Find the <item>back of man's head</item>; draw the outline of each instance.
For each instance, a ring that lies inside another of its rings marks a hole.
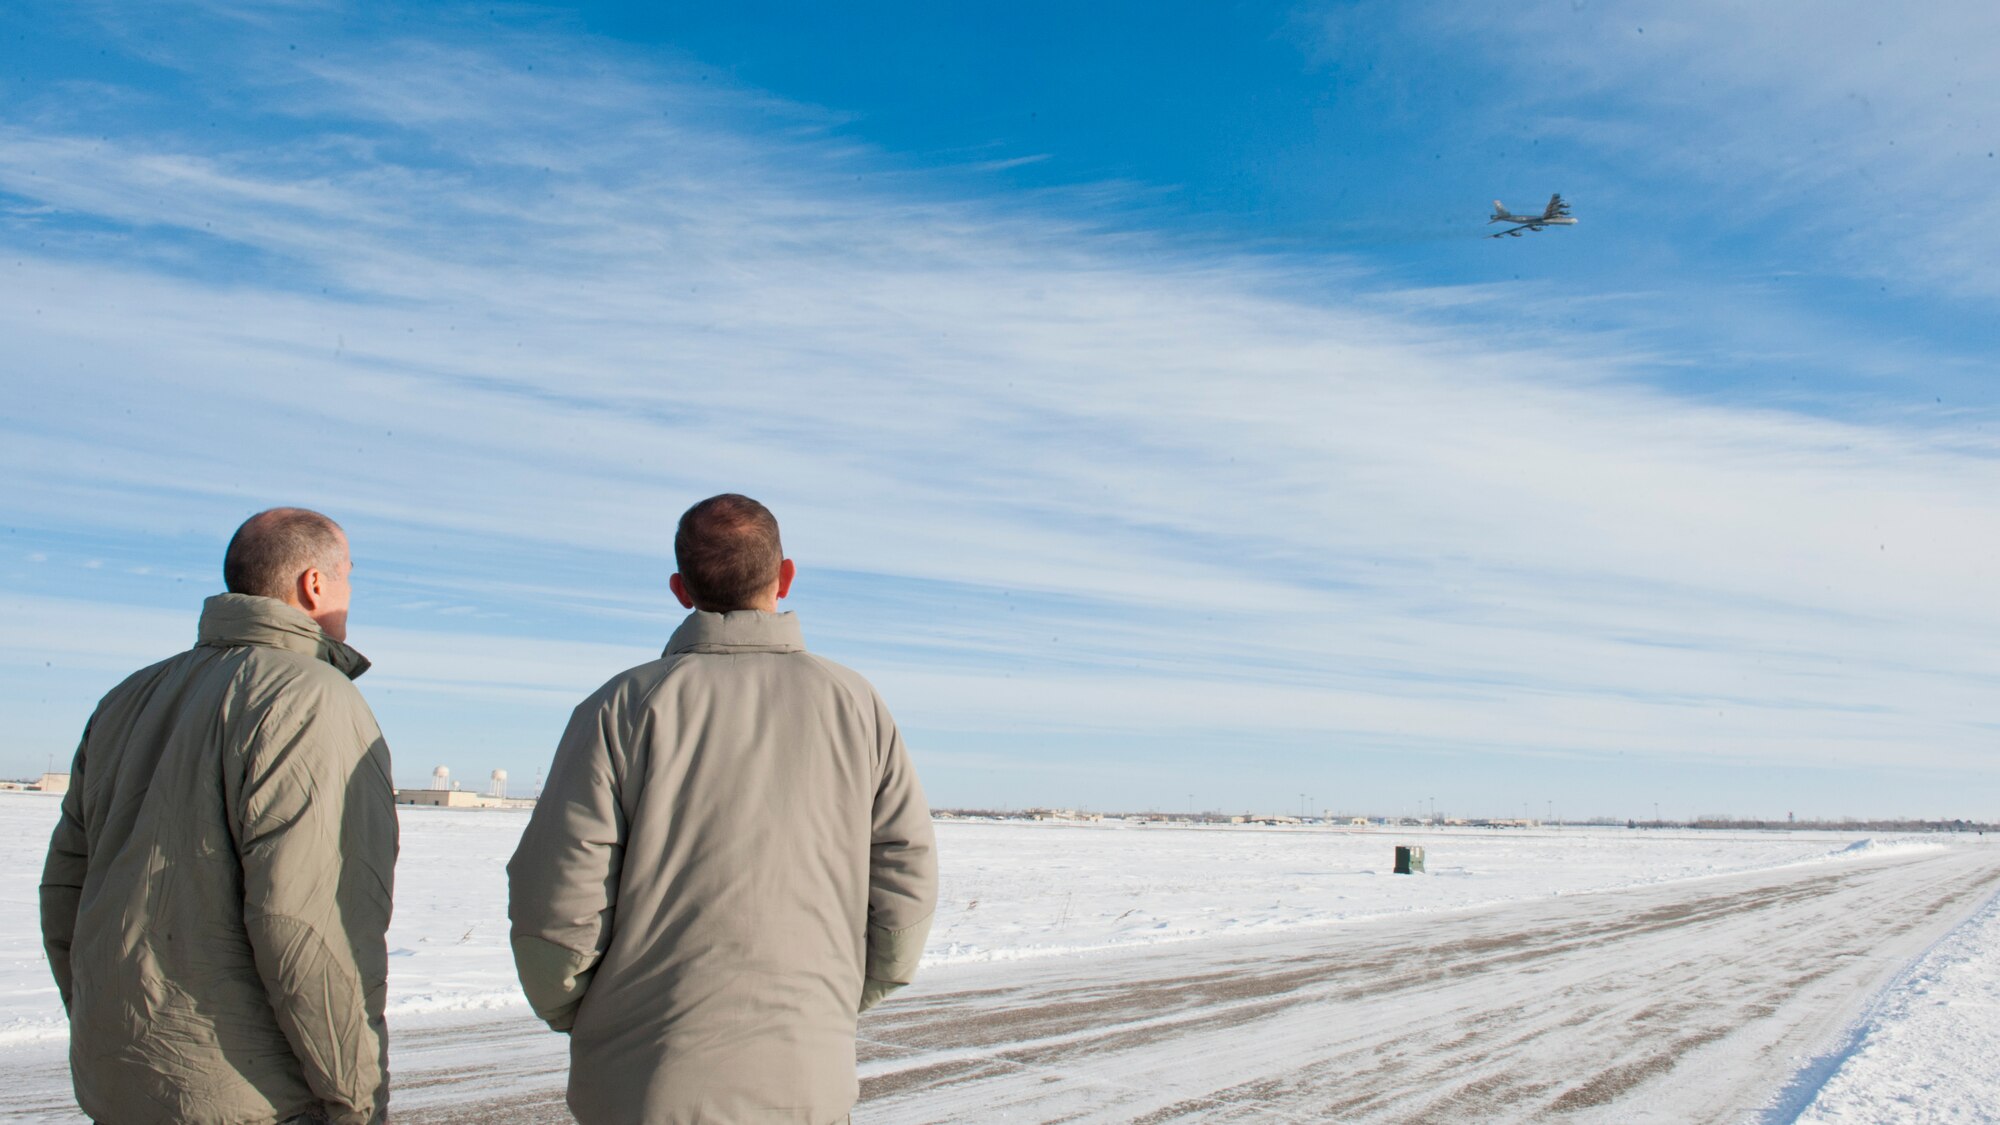
[[[338,574],[345,554],[345,537],[340,527],[328,517],[309,509],[281,507],[265,510],[250,517],[237,529],[226,550],[224,565],[225,588],[230,592],[289,600],[301,573],[312,568],[330,575]]]
[[[699,502],[682,515],[675,539],[676,560],[683,587],[697,609],[718,613],[750,607],[778,579],[784,556],[776,519],[762,503],[741,494],[726,493]]]

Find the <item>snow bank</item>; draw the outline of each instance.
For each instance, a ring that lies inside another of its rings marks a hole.
[[[1854,841],[1842,848],[1827,854],[1826,859],[1841,860],[1872,857],[1888,853],[1906,853],[1941,850],[1947,846],[1937,840],[1912,837],[1900,837],[1882,838],[1868,837]]]
[[[1843,1044],[1808,1065],[1778,1105],[1765,1115],[1766,1125],[1853,1125],[2000,1122],[2000,895],[1950,933],[1881,994]]]

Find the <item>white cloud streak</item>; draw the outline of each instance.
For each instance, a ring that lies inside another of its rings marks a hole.
[[[1175,737],[1235,728],[1512,752],[1618,752],[1795,764],[1975,766],[1990,745],[2000,460],[1983,432],[1901,429],[1679,400],[1625,377],[1652,358],[1596,336],[1513,345],[1428,316],[1476,308],[1483,295],[1442,290],[1384,300],[1346,263],[1345,300],[1303,296],[1296,261],[1178,253],[1161,241],[875,182],[873,156],[833,139],[726,129],[747,110],[608,57],[531,76],[507,57],[410,44],[379,58],[262,76],[258,93],[299,123],[284,145],[205,141],[182,134],[85,137],[44,120],[0,131],[0,188],[65,217],[127,227],[129,248],[36,250],[19,235],[0,273],[0,319],[17,388],[0,463],[14,520],[128,536],[283,497],[322,503],[354,523],[453,533],[502,558],[525,549],[667,558],[674,514],[698,495],[736,487],[772,501],[805,565],[876,576],[868,596],[894,608],[905,579],[1043,599],[1018,611],[896,616],[877,675],[908,720],[941,730],[1101,730]],[[620,646],[538,640],[517,659],[500,639],[430,632],[394,617],[380,632],[378,681],[449,697],[495,691],[550,703],[613,672]],[[31,605],[7,618],[17,659],[57,640],[64,626]],[[837,646],[875,643],[864,606],[836,606]],[[452,564],[409,553],[386,565],[449,586]]]

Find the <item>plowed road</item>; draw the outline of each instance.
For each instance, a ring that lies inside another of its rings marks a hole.
[[[1443,914],[1321,927],[1250,941],[1215,941],[938,971],[862,1022],[860,1122],[1276,1122],[1737,1121],[1748,1119],[1797,1070],[1801,1058],[1825,1046],[1890,976],[2000,888],[2000,856],[1981,848],[1905,853]],[[502,1021],[398,1025],[395,1118],[400,1123],[562,1121],[563,1042],[518,1014]]]
[[[1191,947],[1060,965],[990,966],[892,1006],[864,1025],[862,1120],[875,1122],[984,1121],[1296,1121],[1473,1122],[1551,1119],[1687,1122],[1741,1120],[1784,1084],[1804,1055],[1825,1045],[1887,978],[1995,891],[2000,857],[1939,852],[1887,862],[1828,864],[1404,921],[1349,925],[1232,947]]]

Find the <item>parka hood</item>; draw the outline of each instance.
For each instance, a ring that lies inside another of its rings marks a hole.
[[[279,648],[323,660],[353,680],[370,668],[370,661],[351,647],[326,635],[319,625],[303,611],[274,598],[226,592],[206,599],[200,620],[197,646],[224,647],[255,645]]]

